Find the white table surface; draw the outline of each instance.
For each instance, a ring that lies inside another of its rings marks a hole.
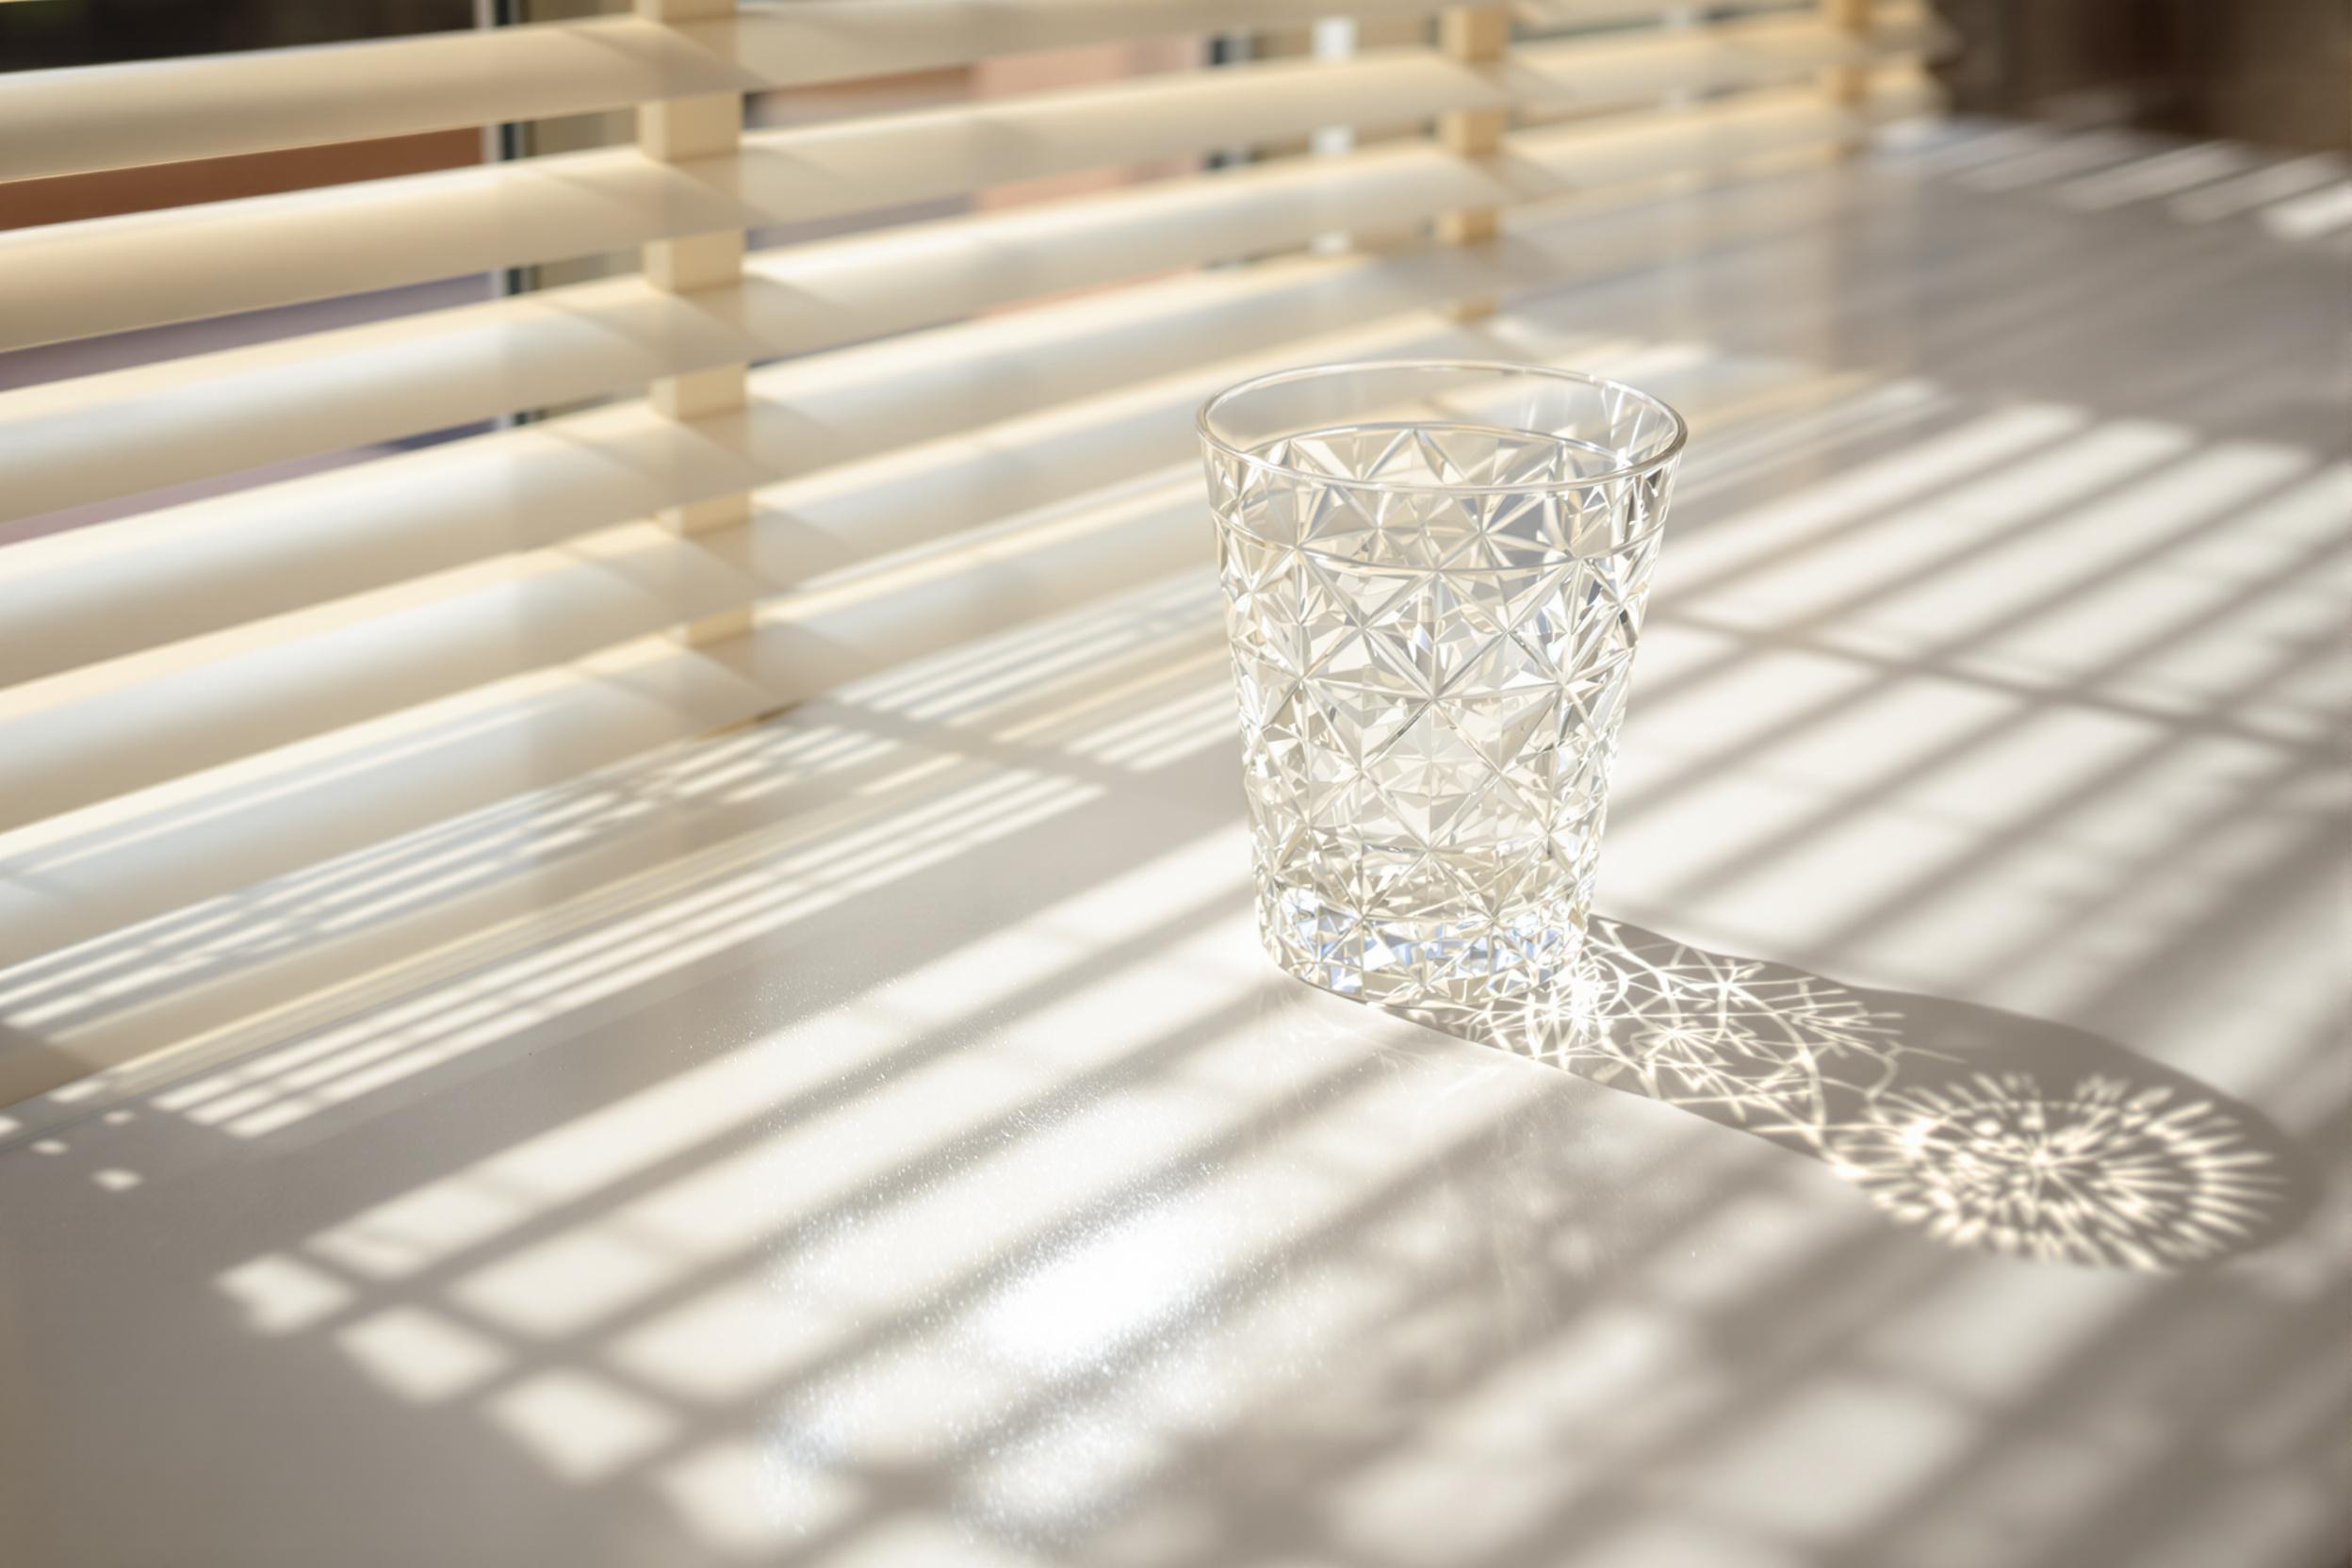
[[[1601,362],[1707,407],[1642,651],[1601,898],[1630,988],[1566,1072],[1283,982],[1255,952],[1215,588],[1205,569],[892,673],[814,706],[447,825],[252,895],[243,924],[132,935],[164,978],[110,993],[122,948],[45,972],[50,1009],[146,1007],[172,1065],[27,1109],[0,1151],[0,1561],[33,1568],[558,1564],[1591,1565],[1594,1568],[2325,1568],[2345,1550],[2352,1381],[2343,878],[2344,276],[2339,236],[2181,209],[2134,147],[2069,164],[2044,135],[1784,182],[1831,214],[1807,230],[1528,302],[1478,331],[1504,351]],[[225,1037],[211,1023],[244,975],[304,960],[335,982]],[[2013,1177],[2026,1196],[1977,1232],[1967,1195]]]

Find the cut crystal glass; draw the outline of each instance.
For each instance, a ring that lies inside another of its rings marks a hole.
[[[1497,364],[1413,362],[1325,367],[1259,378],[1211,399],[1200,416],[1242,721],[1261,934],[1274,958],[1290,972],[1332,991],[1395,1005],[1482,1003],[1551,986],[1566,977],[1583,943],[1620,718],[1685,426],[1666,404],[1625,386],[1569,372]]]

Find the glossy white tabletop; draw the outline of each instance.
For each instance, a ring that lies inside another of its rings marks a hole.
[[[2352,1380],[2351,1068],[2344,1049],[2344,255],[2331,237],[2182,210],[2134,157],[2068,167],[2029,138],[1784,183],[1828,214],[1810,229],[1528,302],[1476,331],[1499,351],[1595,362],[1704,411],[1645,638],[1605,870],[1596,1025],[1542,1036],[1538,1061],[1303,989],[1256,952],[1215,585],[1204,569],[874,678],[832,699],[255,890],[236,921],[156,927],[35,975],[11,1048],[78,1009],[143,1008],[172,1064],[18,1108],[0,1150],[0,1561],[41,1568],[566,1564],[1590,1565],[1593,1568],[2328,1568],[2345,1548]]]

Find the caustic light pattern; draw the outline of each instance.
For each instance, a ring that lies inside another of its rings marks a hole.
[[[1852,990],[1820,976],[1666,940],[1596,919],[1590,951],[1548,1006],[1498,1010],[1479,1021],[1478,1036],[1540,1060],[1771,1135],[1825,1128],[1850,1095],[1874,1095],[1898,1080],[1900,1059],[1915,1053],[1903,1043],[1900,1017],[1867,1006]]]
[[[1570,975],[1544,993],[1476,1007],[1421,1006],[1413,1015],[1450,1032],[1737,1126],[1819,1158],[1891,1216],[1952,1244],[2054,1262],[2165,1269],[2228,1256],[2271,1230],[2289,1196],[2282,1161],[2218,1095],[2132,1079],[2128,1056],[2112,1047],[2118,1071],[2066,1070],[2061,1056],[2082,1063],[2086,1046],[2044,1041],[2050,1071],[1970,1070],[1965,1056],[1920,1043],[1918,1023],[1887,1004],[1891,999],[1784,966],[1717,954],[1596,918],[1587,948]]]
[[[2208,1102],[2177,1100],[2169,1089],[2094,1077],[2066,1094],[2048,1095],[2030,1074],[2007,1073],[1880,1097],[1861,1118],[1830,1133],[1832,1163],[1888,1211],[1950,1241],[2059,1260],[2163,1267],[2223,1255],[2276,1200],[2269,1155],[2246,1144],[2237,1121]]]
[[[1289,438],[1245,457],[1211,449],[1209,470],[1243,729],[1262,937],[1283,968],[1331,991],[1400,1006],[1530,993],[1569,972],[1582,942],[1627,677],[1658,549],[1669,473],[1613,474],[1601,448],[1480,426],[1356,426]]]

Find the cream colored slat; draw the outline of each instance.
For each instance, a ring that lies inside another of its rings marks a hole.
[[[1156,36],[1191,36],[1247,29],[1299,28],[1331,14],[1382,19],[1425,16],[1436,8],[1431,0],[779,0],[776,3],[744,0],[739,19],[684,25],[682,31],[777,88],[899,74],[961,64],[990,57]]]
[[[992,5],[818,3],[750,11],[743,20],[668,27],[623,17],[279,50],[18,74],[0,79],[0,180],[57,175],[622,107],[647,100],[801,84],[835,77],[957,63],[992,54],[1152,33],[1302,24],[1330,9],[1331,0],[1192,3]],[[1636,0],[1568,8],[1570,20],[1651,20],[1669,8]],[[1431,8],[1422,0],[1368,0],[1350,8],[1358,16],[1412,16]]]
[[[1889,18],[1868,41],[1836,29],[1810,13],[1615,38],[1530,43],[1515,47],[1503,70],[1512,99],[1530,106],[1555,106],[1564,101],[1581,107],[1630,104],[1678,92],[1726,90],[1801,80],[1824,68],[1914,53],[1932,45],[1937,36],[1932,22],[1914,7],[1889,8]]]
[[[1433,57],[1411,53],[1334,66],[1282,65],[1185,74],[1099,90],[1046,94],[979,107],[857,120],[751,138],[743,155],[664,164],[618,150],[60,225],[0,237],[0,269],[21,306],[0,319],[0,350],[237,312],[527,262],[622,249],[652,239],[830,215],[1050,173],[1240,141],[1278,139],[1360,117],[1403,123],[1462,102],[1500,102],[1500,88]],[[174,265],[158,277],[149,264],[156,253],[173,254]]]
[[[506,550],[554,542],[668,500],[685,500],[874,449],[816,417],[782,412],[789,387],[826,384],[843,367],[818,362],[762,373],[767,408],[756,423],[749,466],[720,440],[664,440],[627,409],[422,453],[200,504],[15,549],[0,558],[0,583],[27,608],[0,638],[0,685],[74,668]],[[1300,171],[1261,170],[1199,185],[1248,199],[1240,208],[1220,204],[1223,229],[1194,209],[1141,204],[1144,253],[1134,253],[1135,234],[1099,230],[1095,253],[1043,244],[1064,270],[993,278],[918,232],[846,244],[848,266],[825,267],[822,254],[799,251],[782,259],[796,348],[817,348],[971,310],[1025,290],[1056,289],[1167,263],[1167,232],[1226,251],[1297,242],[1353,212],[1294,200]],[[1054,338],[1054,313],[991,324],[1007,347],[977,379],[909,379],[897,422],[870,426],[887,440],[923,440],[944,425],[916,413],[946,397],[970,405],[963,423],[1021,406],[1019,389],[1054,377],[1029,369],[1086,345]],[[1433,156],[1416,149],[1360,157],[1335,186],[1314,182],[1324,198],[1348,195],[1348,179],[1396,165],[1422,171]],[[1587,134],[1530,139],[1540,151],[1592,171]],[[1412,210],[1411,188],[1380,182],[1356,194],[1375,212]],[[985,236],[1037,221],[1037,214],[1014,214],[971,227]],[[943,262],[963,292],[916,286]],[[1439,210],[1455,193],[1444,184],[1422,189],[1417,207]],[[93,609],[124,595],[142,613],[101,617]],[[636,484],[596,481],[610,457],[623,462]],[[1745,153],[1770,140],[1748,123],[1735,146]],[[1798,119],[1793,127],[1829,135],[1839,122]],[[601,459],[582,450],[589,442],[614,442]],[[913,343],[902,352],[929,356],[937,343]]]
[[[659,238],[746,227],[758,220],[725,189],[736,168],[732,159],[712,160],[716,168],[661,164],[629,150],[594,152],[169,209],[0,233],[0,351],[287,304],[534,262],[627,249]]]
[[[1582,244],[1572,257],[1525,244],[1494,253],[1302,260],[1153,284],[1103,300],[1083,301],[770,368],[755,378],[756,418],[674,424],[631,402],[27,543],[0,553],[0,594],[19,608],[0,629],[0,687],[32,680],[511,552],[547,546],[668,506],[752,486],[818,463],[842,463],[1223,357],[1429,302],[1462,288],[1541,281],[1596,256],[1624,256],[1625,247]],[[796,575],[842,560],[846,545],[813,547]],[[1117,474],[1058,459],[1060,469],[1108,484]]]
[[[1642,265],[1666,253],[1752,241],[1821,220],[1836,205],[1770,188],[1723,199],[1702,232],[1647,204],[1594,210],[1474,248],[1434,244],[1402,253],[1303,255],[1054,306],[1051,323],[998,317],[895,342],[774,367],[758,374],[754,445],[823,451],[837,466],[758,492],[750,566],[765,580],[820,583],[885,558],[1198,460],[1193,414],[1201,400],[1262,364],[1495,350],[1431,335],[1451,328],[1440,307],[1461,298],[1555,286]]]
[[[847,343],[1030,296],[1295,245],[1340,217],[1377,218],[1386,211],[1428,211],[1448,192],[1498,190],[1494,182],[1441,157],[1385,155],[1358,166],[1292,160],[1228,174],[1165,183],[1109,199],[983,214],[796,249],[756,260],[745,286],[679,299],[629,280],[596,284],[0,394],[0,518],[27,515],[634,384],[657,374]]]
[[[1410,222],[1464,200],[1508,198],[1508,186],[1485,172],[1416,143],[1334,159],[1299,158],[1152,186],[1084,203],[1010,209],[981,221],[947,220],[754,256],[746,271],[775,287],[748,299],[746,326],[779,353],[807,352],[950,319],[1020,300],[1208,262],[1282,252],[1331,230]]]
[[[1687,13],[1692,8],[1687,0],[1516,0],[1511,9],[1522,24],[1536,29],[1613,26],[1653,23]],[[1707,9],[1727,13],[1808,10],[1811,0],[1711,0]]]
[[[24,543],[1,552],[0,687],[12,686],[514,552],[547,547],[670,506],[746,488],[772,477],[743,452],[742,419],[678,424],[633,402]]]
[[[510,552],[544,547],[670,505],[756,485],[778,471],[750,460],[739,419],[677,424],[635,402],[384,460],[29,543],[0,553],[0,592],[15,609],[0,629],[0,686],[24,682]],[[895,356],[872,369],[873,351],[835,356],[850,363],[827,376],[802,366],[766,373],[776,397],[762,407],[769,449],[843,456],[959,429],[980,418],[1034,405],[1046,391],[1105,390],[1141,371],[1135,354],[1100,358],[1103,345],[1136,335],[1121,329],[1130,317],[1175,326],[1159,347],[1197,362],[1204,341],[1236,353],[1247,347],[1221,319],[1247,273],[1153,287],[1050,335],[1041,322],[988,323],[993,352],[945,340],[927,350],[946,384],[961,388],[978,373],[991,390],[968,407],[920,397],[896,418],[868,416],[846,448],[801,440],[808,417],[794,402],[816,406],[905,368]],[[1025,368],[1083,338],[1097,353],[1037,377]],[[1285,323],[1259,314],[1246,327],[1260,341]]]
[[[743,200],[775,219],[808,219],[923,200],[1054,173],[1187,154],[1214,146],[1245,146],[1298,139],[1326,125],[1405,125],[1454,108],[1507,103],[1504,85],[1426,50],[1381,52],[1344,62],[1278,62],[1148,77],[1100,89],[1037,94],[975,106],[752,134],[745,137],[741,188]]]
[[[980,222],[952,220],[754,257],[747,272],[779,287],[749,299],[746,325],[779,353],[804,352],[929,324],[1029,297],[1161,270],[1292,248],[1328,231],[1396,230],[1446,210],[1561,196],[1668,172],[1693,172],[1846,135],[1862,120],[1805,91],[1748,96],[1696,110],[1625,116],[1509,137],[1499,158],[1479,164],[1421,143],[1379,148],[1344,158],[1302,158],[1156,186],[1084,204],[1015,209]],[[1871,109],[1893,113],[1911,104],[1910,90],[1889,90]]]
[[[9,787],[0,798],[0,832],[455,693],[729,608],[779,585],[726,564],[749,558],[748,530],[728,530],[686,542],[648,522],[609,530],[568,547],[489,568],[483,584],[451,596],[82,695],[77,685],[30,691],[33,707],[0,722],[0,755],[8,756]],[[870,443],[888,446],[902,430],[886,410]]]
[[[72,690],[49,695],[49,705],[0,722],[0,756],[7,757],[8,787],[0,795],[0,832],[543,666],[560,663],[748,599],[754,591],[745,577],[650,522],[632,524],[490,568],[483,585],[459,594],[77,699]]]
[[[1298,159],[1161,184],[1086,202],[1004,211],[877,233],[754,258],[742,294],[715,290],[686,302],[629,281],[599,284],[0,394],[0,518],[23,516],[634,384],[661,373],[838,346],[1054,291],[1298,246],[1320,232],[1401,226],[1446,210],[1551,195],[1843,134],[1839,112],[1797,93],[1685,113],[1627,117],[1512,137],[1500,166],[1484,170],[1426,146],[1383,148],[1344,159]],[[1910,103],[1890,89],[1876,106],[1889,113]]]
[[[1499,194],[1501,187],[1472,169],[1423,149],[1408,149],[1310,168],[1305,159],[1158,186],[1107,200],[985,215],[803,248],[756,261],[744,290],[682,302],[635,285],[598,285],[286,343],[0,395],[0,469],[11,476],[0,511],[21,516],[625,384],[670,368],[818,349],[934,322],[1031,296],[1206,261],[1282,250],[1334,226],[1430,213],[1464,196]],[[756,341],[747,341],[715,315],[732,303],[743,311]]]
[[[859,591],[784,599],[761,608],[754,635],[717,651],[730,665],[789,703],[808,700],[855,679],[987,633],[1187,567],[1207,571],[1213,561],[1197,475],[1138,496],[1109,500],[1065,518],[930,563],[903,580],[858,585]]]
[[[29,543],[0,553],[0,593],[21,608],[0,630],[0,686],[39,678],[511,552],[548,546],[670,505],[959,433],[981,424],[1119,391],[1211,361],[1467,294],[1554,283],[1596,269],[1637,263],[1666,242],[1634,215],[1621,221],[1581,219],[1573,246],[1514,238],[1475,253],[1446,249],[1383,258],[1309,258],[1185,278],[774,367],[757,373],[748,431],[724,419],[678,428],[633,402]],[[773,580],[797,580],[935,537],[971,508],[949,490],[921,498],[822,478],[761,496],[773,522],[756,535],[763,558],[783,548]],[[1024,462],[966,486],[996,501],[1012,486],[1040,499],[1116,480],[1137,448],[1106,439],[1056,450],[1048,492]],[[844,493],[876,498],[872,506],[839,506]],[[1180,417],[1167,428],[1182,447],[1189,429]],[[856,539],[841,532],[847,515],[861,517]]]
[[[918,201],[1058,172],[1189,153],[1207,146],[1242,146],[1295,139],[1332,124],[1366,129],[1405,124],[1457,111],[1502,109],[1514,103],[1624,104],[1684,90],[1713,90],[1805,78],[1821,67],[1862,59],[1866,46],[1810,17],[1753,25],[1645,34],[1629,39],[1537,46],[1483,71],[1427,50],[1380,52],[1340,63],[1287,62],[1149,78],[1099,90],[1038,94],[1006,102],[752,134],[744,139],[740,192],[745,203],[775,218],[812,219]],[[1883,47],[1892,51],[1905,35],[1889,34]]]
[[[1564,275],[1582,263],[1565,248],[1515,242],[1478,252],[1428,251],[1381,256],[1298,256],[1074,301],[1036,314],[1050,318],[993,318],[888,344],[776,366],[755,376],[754,447],[781,455],[823,452],[826,466],[759,492],[754,543],[768,572],[804,581],[1089,490],[1119,484],[1150,468],[1192,456],[1191,408],[1241,366],[1268,353],[1309,354],[1299,339],[1425,321],[1423,311],[1461,293]]]
[[[891,345],[777,368],[763,374],[754,439],[794,450],[821,447],[839,465],[758,492],[747,565],[760,578],[823,587],[858,575],[877,561],[998,528],[1007,519],[1191,469],[1198,458],[1192,414],[1216,388],[1283,360],[1351,358],[1462,350],[1435,306],[1462,294],[1558,279],[1653,248],[1618,233],[1614,242],[1504,243],[1480,251],[1440,249],[1380,256],[1302,256],[1145,289],[1150,298],[1088,300],[1059,309],[1053,338],[1004,334],[993,320],[923,335],[955,339],[953,357],[936,360]]]
[[[723,492],[760,472],[736,465],[725,447],[703,448],[703,461],[643,457],[639,487],[592,483],[585,457],[566,451],[582,437],[559,425],[396,460],[388,472],[349,470],[158,515],[0,556],[0,582],[35,608],[0,641],[0,685],[128,653],[505,550],[565,537],[651,505]],[[820,252],[787,253],[780,277],[755,281],[755,289],[783,282],[778,310],[801,335],[792,348],[818,348],[994,303],[1009,292],[1057,289],[1167,264],[1169,232],[1219,254],[1296,242],[1356,213],[1435,212],[1460,197],[1455,184],[1392,184],[1395,170],[1459,174],[1459,165],[1422,147],[1311,170],[1267,170],[1196,183],[1218,196],[1219,225],[1182,203],[1135,203],[1142,231],[1094,230],[1097,249],[1032,244],[1064,270],[992,275],[967,254],[916,232],[843,244],[849,265],[827,269]],[[1014,407],[1032,366],[1086,345],[1052,343],[1053,313],[994,324],[1012,348],[977,379],[911,377],[898,397],[898,418],[867,426],[888,443],[924,440],[937,421],[916,413],[945,397],[970,405],[963,423]],[[769,392],[822,384],[843,369],[819,362],[762,373],[765,406],[749,440],[765,472],[792,472],[872,450],[814,414],[787,414]],[[1529,155],[1596,171],[1591,132],[1527,138]],[[1679,166],[1694,133],[1703,152],[1724,146],[1724,115],[1700,115],[1697,132],[1683,126],[1673,158],[1652,155],[1639,172]],[[996,239],[1045,219],[1043,240],[1071,215],[1045,209],[952,230]],[[1833,134],[1841,121],[1813,106],[1813,116],[1778,107],[1778,138]],[[1741,153],[1774,144],[1772,128],[1745,114],[1728,146]],[[97,619],[89,609],[128,594],[147,613]],[[963,290],[919,286],[944,262]],[[567,444],[553,456],[512,458],[551,442]],[[655,449],[660,439],[638,427],[627,438]],[[915,358],[937,351],[934,343],[914,343]],[[207,584],[207,594],[181,593],[183,583]]]
[[[682,31],[774,86],[783,87],[937,68],[995,56],[1152,36],[1196,35],[1239,30],[1303,28],[1321,17],[1342,15],[1369,20],[1424,17],[1442,8],[1431,0],[744,0],[741,20],[687,25]],[[1523,21],[1541,26],[1618,25],[1658,22],[1691,9],[1687,0],[1522,0],[1512,8]],[[1805,8],[1809,0],[1719,0],[1708,8],[1734,13]]]
[[[744,360],[759,347],[710,304],[662,293],[632,278],[529,295],[0,393],[0,519],[20,517],[155,489],[321,451],[358,446],[641,384],[655,375]]]
[[[612,150],[0,234],[0,275],[10,279],[10,310],[0,320],[0,350],[278,305],[505,266],[629,248],[652,240],[908,202],[993,183],[1234,142],[1282,139],[1331,122],[1394,123],[1523,98],[1603,96],[1617,102],[1683,87],[1709,89],[1793,74],[1815,46],[1825,62],[1856,46],[1818,25],[1753,43],[1669,36],[1531,51],[1529,66],[1487,74],[1419,51],[1330,65],[1283,65],[1184,74],[1168,80],[766,134],[750,139],[743,155],[665,164]]]
[[[618,17],[325,45],[23,73],[0,76],[0,180],[74,173],[618,108],[653,99],[753,89],[760,81],[720,52],[650,22]]]
[[[1665,176],[1706,173],[1740,163],[1864,135],[1874,122],[1926,110],[1938,101],[1934,84],[1900,69],[1875,77],[1866,102],[1852,106],[1834,105],[1810,90],[1750,92],[1693,110],[1610,116],[1559,127],[1523,131],[1505,139],[1502,159],[1518,201],[1528,202]]]

